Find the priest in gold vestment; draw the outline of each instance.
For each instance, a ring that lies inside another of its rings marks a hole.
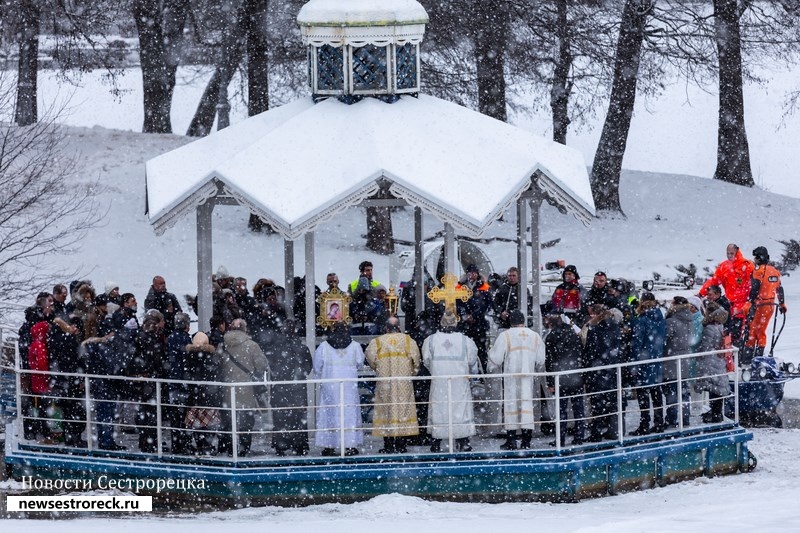
[[[365,354],[368,364],[375,370],[378,377],[393,379],[377,381],[374,400],[373,435],[384,438],[384,448],[378,451],[382,453],[406,453],[406,445],[404,437],[418,435],[419,431],[414,394],[413,383],[410,378],[418,373],[420,366],[420,353],[416,342],[408,335],[402,333],[398,319],[393,317],[387,320],[385,328],[387,333],[372,340],[368,346]]]

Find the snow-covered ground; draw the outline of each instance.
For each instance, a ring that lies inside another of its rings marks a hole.
[[[468,504],[436,503],[390,494],[360,504],[314,506],[301,509],[261,508],[195,516],[141,517],[113,522],[119,532],[166,527],[203,533],[223,526],[245,532],[275,528],[282,532],[322,528],[333,533],[382,529],[388,531],[449,531],[530,528],[563,531],[695,531],[703,528],[724,531],[798,531],[800,524],[796,511],[796,484],[800,469],[793,455],[800,445],[800,430],[756,430],[751,449],[759,458],[759,468],[751,474],[693,481],[664,488],[572,504]],[[576,265],[585,279],[600,268],[613,277],[647,280],[656,272],[667,278],[678,276],[674,266],[694,263],[700,272],[723,260],[726,243],[737,242],[745,252],[764,244],[777,259],[783,250],[778,240],[800,239],[800,200],[759,190],[739,188],[703,178],[660,173],[626,171],[622,181],[622,202],[627,218],[599,218],[588,228],[547,206],[542,211],[542,241],[561,239],[557,245],[543,251],[543,260],[563,259]],[[79,269],[100,288],[111,279],[143,300],[153,275],[164,275],[169,289],[179,295],[196,292],[194,220],[184,220],[160,238],[155,236],[144,214],[144,161],[189,141],[180,136],[134,134],[142,122],[137,74],[128,73],[131,91],[116,103],[92,82],[72,96],[72,114],[65,129],[70,145],[82,154],[84,179],[99,178],[106,188],[97,198],[110,209],[108,218],[77,254],[57,259]],[[715,125],[716,104],[698,95],[691,110],[682,105],[679,88],[654,115],[636,115],[625,166],[708,176],[713,168],[714,142],[707,137]],[[214,211],[214,266],[225,264],[233,275],[245,275],[252,283],[259,277],[283,278],[283,244],[280,237],[249,233],[246,210],[224,206]],[[330,221],[325,231],[317,234],[316,279],[336,270],[343,282],[356,276],[357,263],[368,257],[375,262],[376,280],[388,279],[389,258],[370,255],[364,248],[365,218],[362,210],[353,210]],[[748,123],[757,168],[774,191],[794,174],[796,153],[783,142],[799,127],[776,133],[778,109]],[[776,354],[800,364],[800,273],[784,278],[790,314]],[[201,89],[195,85],[178,88],[174,113],[175,131],[184,131]],[[513,244],[496,242],[485,247],[497,270],[503,271],[516,260]],[[88,533],[108,529],[108,519],[86,518],[57,524],[62,531]],[[395,236],[410,240],[414,231],[410,213],[398,212],[394,219]],[[490,229],[487,236],[514,236],[515,213],[508,213]],[[29,521],[4,523],[3,531],[29,531],[45,525]],[[441,230],[441,224],[429,215],[425,220],[425,237]],[[574,140],[591,161],[593,148],[587,135]],[[788,395],[800,399],[800,382],[787,385]],[[296,247],[296,262],[303,265],[303,246]],[[528,124],[533,130],[547,128],[541,121]],[[45,95],[53,94],[53,84],[43,83]],[[457,194],[477,194],[481,191],[453,191]]]

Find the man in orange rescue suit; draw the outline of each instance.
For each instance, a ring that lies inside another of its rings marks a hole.
[[[751,285],[751,277],[754,270],[754,264],[744,257],[736,244],[729,244],[726,249],[727,260],[719,264],[711,278],[705,282],[698,293],[699,297],[705,297],[708,289],[711,285],[719,285],[723,287],[726,297],[731,302],[732,328],[731,334],[734,345],[741,347],[744,341],[741,337],[747,310],[746,306],[749,300]]]
[[[787,310],[784,299],[784,292],[780,279],[780,272],[769,264],[768,250],[762,246],[758,246],[753,252],[755,267],[752,277],[749,299],[749,310],[747,316],[749,327],[749,331],[744,348],[740,354],[740,364],[749,365],[753,357],[763,356],[766,343],[766,331],[773,314],[775,305],[775,299],[777,295],[779,313],[784,314]]]

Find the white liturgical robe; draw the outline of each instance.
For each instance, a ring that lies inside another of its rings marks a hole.
[[[501,371],[505,374],[522,374],[503,377],[503,405],[505,426],[505,430],[534,429],[535,411],[540,401],[542,384],[547,391],[544,378],[523,374],[528,374],[545,371],[545,345],[539,334],[525,327],[512,327],[499,335],[489,354],[488,371],[493,372]]]
[[[361,429],[361,409],[357,381],[344,382],[342,390],[340,382],[320,383],[317,416],[317,431],[315,439],[316,445],[326,448],[340,448],[341,440],[340,428],[344,428],[344,447],[355,447],[363,443],[363,433]],[[316,377],[322,379],[357,378],[359,369],[363,366],[365,357],[361,346],[355,342],[343,349],[336,349],[324,341],[316,350],[313,359],[313,368]],[[342,401],[344,405],[344,416],[342,421],[340,414]]]
[[[432,377],[429,401],[429,419],[430,433],[434,439],[447,439],[452,424],[453,438],[465,438],[475,434],[472,397],[468,374],[476,375],[480,373],[480,366],[477,347],[473,341],[461,333],[457,332],[447,333],[438,331],[423,342],[422,355],[425,366],[429,369]],[[465,376],[461,377],[447,379],[447,376]]]

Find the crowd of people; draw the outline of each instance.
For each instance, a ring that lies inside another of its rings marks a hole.
[[[382,453],[403,453],[409,445],[423,444],[436,453],[451,436],[455,451],[469,451],[476,429],[473,387],[476,378],[504,374],[496,403],[502,407],[491,424],[504,427],[504,449],[530,448],[535,428],[542,429],[553,394],[558,396],[561,446],[570,432],[573,444],[620,438],[617,369],[593,368],[626,363],[621,386],[635,390],[641,422],[630,434],[639,436],[663,431],[689,422],[691,390],[708,392],[711,410],[701,416],[708,423],[723,422],[723,398],[729,394],[725,348],[740,346],[744,363],[764,352],[766,326],[773,311],[787,312],[779,276],[763,246],[754,250],[755,265],[744,258],[737,246],[730,244],[724,261],[694,297],[674,296],[665,312],[651,291],[637,296],[629,282],[596,271],[590,288],[582,286],[577,268],[568,264],[551,298],[543,306],[545,338],[527,326],[530,309],[520,310],[519,270],[511,266],[504,277],[483,275],[475,265],[468,265],[459,286],[470,289],[472,295],[452,308],[425,298],[425,308],[417,313],[412,282],[401,295],[407,331],[387,307],[385,286],[373,279],[373,264],[362,261],[357,278],[348,284],[350,325],[344,322],[341,308],[327,318],[331,325],[313,354],[304,343],[305,285],[298,279],[292,320],[285,307],[284,289],[269,279],[258,279],[250,295],[246,278],[232,276],[221,266],[214,278],[214,311],[208,330],[190,334],[191,320],[161,276],[154,276],[140,315],[136,297],[109,281],[100,294],[90,281],[76,281],[39,294],[28,310],[19,336],[22,367],[33,371],[23,381],[24,438],[86,448],[87,408],[93,410],[99,450],[124,450],[115,430],[137,433],[140,452],[158,451],[157,415],[161,406],[162,427],[169,430],[171,454],[250,453],[256,410],[267,406],[272,414],[271,446],[278,456],[309,454],[307,378],[321,378],[315,409],[314,443],[324,455],[357,455],[364,439],[362,404],[357,381],[365,363],[376,372],[372,434],[383,439]],[[662,358],[710,351],[695,364]],[[326,292],[340,292],[337,273],[326,275]],[[224,387],[224,383],[277,383],[270,387],[246,385]],[[353,335],[372,335],[368,345],[358,344]],[[495,320],[498,334],[491,341],[489,320]],[[84,374],[91,375],[88,406]],[[154,378],[175,380],[166,384],[153,383]],[[543,379],[534,374],[554,373]]]

